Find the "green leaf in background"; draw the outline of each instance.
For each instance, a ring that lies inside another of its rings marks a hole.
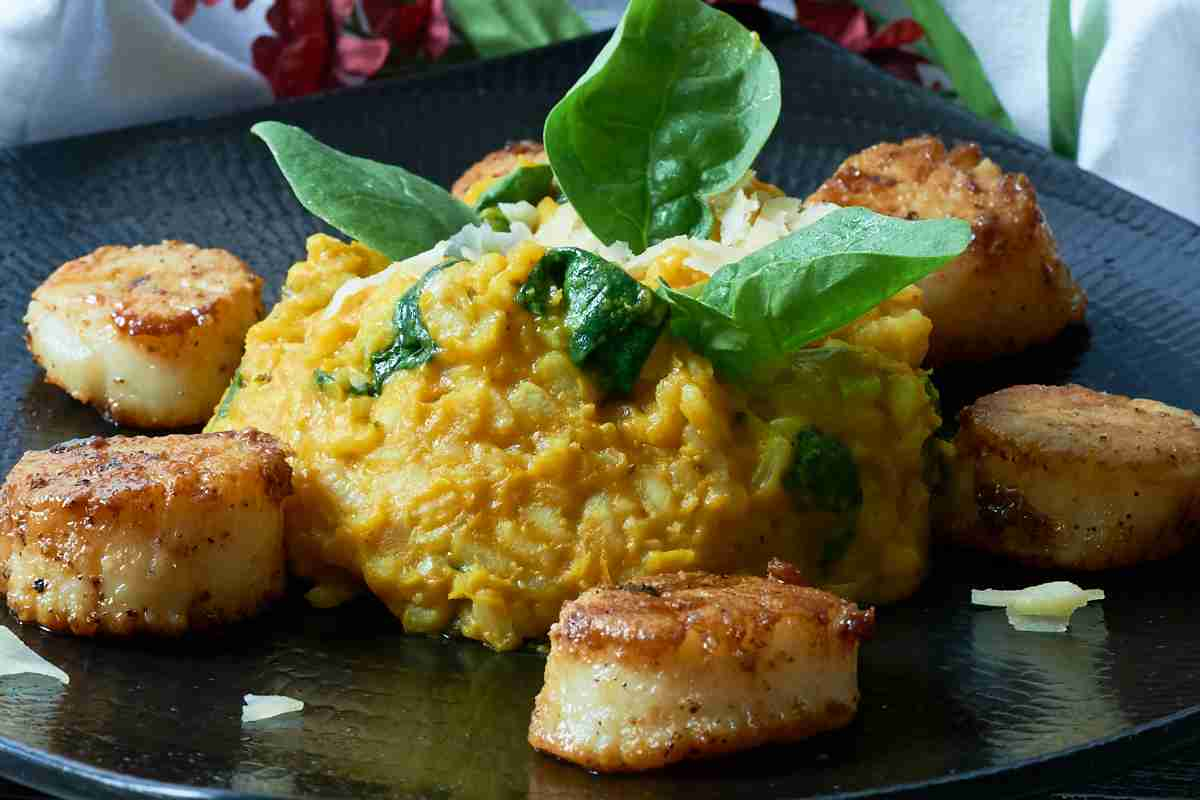
[[[1047,41],[1049,114],[1051,145],[1055,152],[1073,159],[1077,152],[1080,108],[1075,95],[1075,51],[1070,16],[1070,0],[1050,0],[1049,20]]]
[[[448,0],[446,10],[453,24],[483,58],[509,54],[588,34],[590,29],[569,0]]]
[[[550,165],[522,165],[489,185],[480,195],[475,204],[475,210],[479,212],[502,203],[512,203],[524,201],[534,204],[553,193],[553,173]]]
[[[551,312],[552,290],[560,286],[566,306],[564,323],[570,332],[568,355],[574,364],[589,370],[603,393],[629,394],[664,326],[669,309],[661,299],[618,266],[593,253],[574,248],[556,248],[548,251],[537,264],[518,293],[516,301],[536,316],[544,316]]]
[[[393,260],[401,260],[426,250],[469,224],[478,224],[480,220],[472,209],[440,187],[399,167],[351,156],[324,145],[299,128],[272,121],[255,124],[250,130],[268,145],[297,198],[306,209],[343,233],[379,251]]]
[[[934,271],[963,252],[972,239],[969,223],[956,219],[909,221],[880,215],[863,208],[843,208],[715,273],[697,297],[662,286],[658,293],[672,305],[672,331],[709,358],[727,378],[748,379],[759,369],[779,363],[790,354],[850,322],[904,288]]]
[[[995,93],[971,44],[953,22],[938,0],[907,0],[912,16],[922,27],[930,44],[937,56],[937,60],[950,77],[961,100],[972,112],[1011,131],[1015,129],[1011,120]]]
[[[1070,0],[1051,0],[1047,41],[1049,117],[1052,149],[1061,155],[1074,159],[1078,154],[1080,124],[1084,94],[1092,72],[1107,38],[1107,16],[1104,4],[1096,2],[1085,3],[1078,36],[1072,32]]]
[[[780,78],[774,59],[755,35],[729,16],[696,0],[632,0],[611,39],[591,66],[546,118],[544,141],[557,181],[588,227],[606,244],[624,240],[635,253],[676,234],[707,238],[714,220],[705,198],[730,187],[749,169],[774,127],[780,112]]]
[[[1109,35],[1108,5],[1101,2],[1086,2],[1083,6],[1083,11],[1079,27],[1075,34],[1074,49],[1074,71],[1076,103],[1082,108],[1082,103],[1086,89],[1095,66],[1099,59]]]
[[[393,315],[394,338],[387,347],[372,354],[369,360],[371,384],[366,394],[376,396],[380,394],[386,381],[397,371],[416,368],[430,361],[438,351],[438,346],[426,326],[420,312],[420,297],[429,281],[439,272],[456,263],[457,259],[451,259],[429,269],[398,299]]]

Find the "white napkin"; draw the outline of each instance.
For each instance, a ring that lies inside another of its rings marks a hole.
[[[268,4],[262,0],[243,12],[236,12],[228,2],[202,9],[183,27],[169,15],[170,0],[0,0],[0,145],[46,140],[182,116],[208,115],[272,102],[270,87],[249,65],[250,41],[268,29],[263,18]]]
[[[1086,14],[1106,22],[1107,34],[1083,96],[1077,160],[1080,166],[1200,224],[1200,56],[1195,33],[1200,30],[1200,0],[1071,0],[1072,24],[1077,36]],[[1047,40],[1050,0],[1007,0],[1002,4],[975,0],[941,0],[944,8],[974,47],[995,92],[1022,136],[1049,148],[1050,142]],[[869,0],[870,4],[888,18],[909,15],[904,0]]]
[[[181,116],[208,115],[271,102],[269,86],[249,65],[250,41],[268,30],[263,17],[269,2],[260,0],[241,13],[227,0],[211,7],[202,6],[185,26],[174,22],[169,13],[170,0],[0,0],[0,145],[37,141]],[[1194,34],[1200,27],[1200,0],[1072,0],[1072,20],[1077,30],[1086,11],[1107,20],[1108,33],[1082,101],[1078,159],[1081,166],[1196,222],[1200,219],[1200,52]],[[1046,35],[1049,0],[1010,0],[1001,4],[976,0],[941,0],[952,18],[973,44],[995,89],[1021,134],[1042,145],[1049,145]],[[614,22],[624,4],[619,0],[577,0],[590,23]],[[908,16],[904,0],[868,0],[888,17]],[[790,15],[791,0],[764,0],[767,7]]]

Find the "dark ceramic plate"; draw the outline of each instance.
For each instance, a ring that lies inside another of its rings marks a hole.
[[[1078,614],[1068,636],[1016,634],[999,611],[969,608],[969,586],[1029,584],[1046,576],[939,552],[934,575],[916,599],[881,611],[879,635],[862,653],[862,714],[849,730],[808,742],[641,777],[600,778],[531,752],[523,738],[544,660],[534,653],[494,654],[471,642],[409,637],[371,600],[337,612],[319,612],[293,600],[267,617],[210,639],[174,645],[75,640],[2,621],[74,678],[68,688],[34,675],[0,679],[0,773],[63,796],[463,798],[754,798],[873,793],[961,796],[1016,793],[1062,781],[1083,781],[1180,742],[1200,728],[1200,653],[1194,645],[1196,590],[1190,554],[1171,563],[1083,580],[1106,589],[1109,599]],[[304,126],[335,147],[409,167],[445,184],[481,154],[515,137],[538,137],[545,113],[595,55],[600,38],[404,83],[378,86],[228,118],[182,122],[0,152],[0,350],[7,370],[0,386],[0,470],[24,451],[81,435],[113,432],[94,414],[42,382],[22,344],[20,318],[30,292],[56,265],[107,243],[151,242],[170,237],[231,249],[269,278],[271,300],[316,222],[295,203],[263,146],[246,133],[253,121],[268,116]],[[1200,348],[1200,230],[909,85],[891,80],[864,62],[775,20],[764,33],[784,74],[784,116],[760,163],[760,174],[799,195],[816,186],[851,150],[925,131],[979,142],[1005,167],[1032,175],[1068,262],[1091,296],[1089,326],[1023,357],[939,377],[951,406],[1006,383],[1066,381],[1194,406]],[[244,692],[289,694],[306,700],[306,712],[243,729],[239,701]]]

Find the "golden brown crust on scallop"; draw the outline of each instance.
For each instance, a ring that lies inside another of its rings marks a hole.
[[[934,521],[944,538],[1039,566],[1091,570],[1119,567],[1168,556],[1200,536],[1200,417],[1158,402],[1096,392],[1079,386],[1015,386],[987,396],[962,411],[956,440],[953,485]]]
[[[26,453],[10,473],[0,492],[0,572],[9,608],[22,620],[78,635],[151,633],[175,635],[245,618],[282,593],[284,578],[282,501],[291,494],[291,471],[284,448],[272,436],[252,430],[223,433],[150,437],[89,438],[67,442],[44,451]]]
[[[936,137],[922,136],[897,143],[881,143],[849,157],[807,201],[866,207],[878,213],[911,219],[957,217],[971,222],[974,239],[966,252],[950,265],[922,280],[923,312],[934,321],[929,362],[934,365],[959,360],[978,360],[1021,350],[1054,337],[1066,324],[1083,320],[1087,298],[1057,254],[1057,248],[1041,212],[1034,187],[1024,174],[1004,172],[974,144],[961,144],[948,151]]]
[[[126,502],[142,503],[146,491],[160,491],[166,496],[183,496],[199,501],[215,500],[214,483],[243,479],[259,484],[267,498],[278,503],[291,494],[291,471],[284,448],[275,437],[253,429],[205,434],[150,437],[91,437],[64,442],[44,451],[29,451],[11,471],[2,491],[6,509],[15,514],[20,509],[90,506],[116,511]]]
[[[739,575],[734,576],[684,572],[646,577],[615,587],[593,588],[565,606],[557,624],[550,633],[555,644],[576,649],[597,649],[619,643],[629,652],[644,651],[647,656],[678,646],[691,632],[702,631],[714,648],[735,648],[752,670],[756,651],[763,643],[762,635],[785,617],[801,617],[819,622],[823,630],[849,647],[870,636],[875,610],[864,611],[826,591],[792,584],[778,579]]]
[[[64,389],[79,401],[93,405],[115,423],[144,428],[173,428],[205,422],[231,379],[242,354],[246,330],[262,317],[261,280],[240,260],[226,251],[166,240],[158,245],[107,246],[62,265],[34,291],[25,319],[27,327],[26,343],[36,362],[45,370],[47,382]]]
[[[1055,386],[1025,385],[1010,387],[981,398],[960,413],[961,443],[974,449],[986,449],[1013,461],[1024,459],[1036,464],[1051,460],[1065,462],[1093,463],[1113,468],[1131,468],[1141,472],[1159,473],[1181,467],[1200,467],[1200,427],[1195,414],[1156,401],[1094,391],[1078,385]]]
[[[542,143],[531,140],[521,140],[508,143],[504,148],[490,152],[464,172],[454,183],[452,187],[453,194],[461,199],[465,197],[472,185],[485,178],[502,176],[512,171],[522,158],[533,160],[537,163],[549,163]]]
[[[874,610],[863,611],[829,593],[771,578],[680,573],[640,578],[620,586],[591,589],[565,606],[550,633],[551,648],[543,688],[537,698],[528,737],[534,748],[597,771],[634,771],[656,768],[687,759],[706,758],[775,741],[793,741],[849,724],[858,709],[857,656],[859,642],[872,633]],[[774,565],[774,572],[790,577],[794,572],[781,563]]]
[[[263,281],[240,259],[225,250],[206,248],[176,240],[165,240],[158,245],[104,246],[85,256],[63,264],[33,293],[35,299],[45,299],[54,288],[76,283],[92,286],[108,277],[112,279],[108,291],[91,292],[89,302],[106,307],[117,330],[131,337],[175,337],[202,326],[234,304],[237,298],[253,296],[258,317],[262,316],[261,290]]]

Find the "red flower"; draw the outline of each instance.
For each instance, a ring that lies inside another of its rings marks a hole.
[[[337,38],[335,76],[341,85],[357,85],[379,71],[387,61],[391,48],[389,42],[382,38],[365,38],[343,32]]]
[[[923,57],[900,48],[922,38],[924,33],[920,25],[912,19],[897,20],[879,29],[862,9],[850,3],[834,3],[817,0],[795,0],[797,21],[809,29],[836,42],[850,51],[863,55],[874,63],[899,77],[918,82],[917,64],[926,63]]]
[[[188,21],[195,12],[197,8],[198,0],[173,0],[172,9],[172,14],[177,21],[182,24]],[[234,9],[241,11],[248,7],[252,0],[233,0]],[[202,0],[206,6],[215,6],[220,0]]]
[[[444,0],[417,0],[407,3],[402,3],[395,0],[361,0],[362,8],[372,33],[386,39],[404,55],[411,58],[420,53],[432,60],[439,58],[448,46],[450,33],[449,22],[444,10]]]
[[[267,23],[277,35],[259,36],[252,44],[251,52],[254,66],[268,81],[277,97],[294,97],[314,92],[332,86],[332,67],[334,60],[332,20],[323,0],[276,0],[265,16]]]
[[[276,0],[265,17],[275,35],[261,36],[251,45],[254,67],[266,77],[277,97],[293,97],[340,85],[356,85],[377,73],[394,54],[410,60],[420,54],[432,60],[442,55],[448,45],[450,30],[442,0],[416,0],[408,3],[386,0]]]

